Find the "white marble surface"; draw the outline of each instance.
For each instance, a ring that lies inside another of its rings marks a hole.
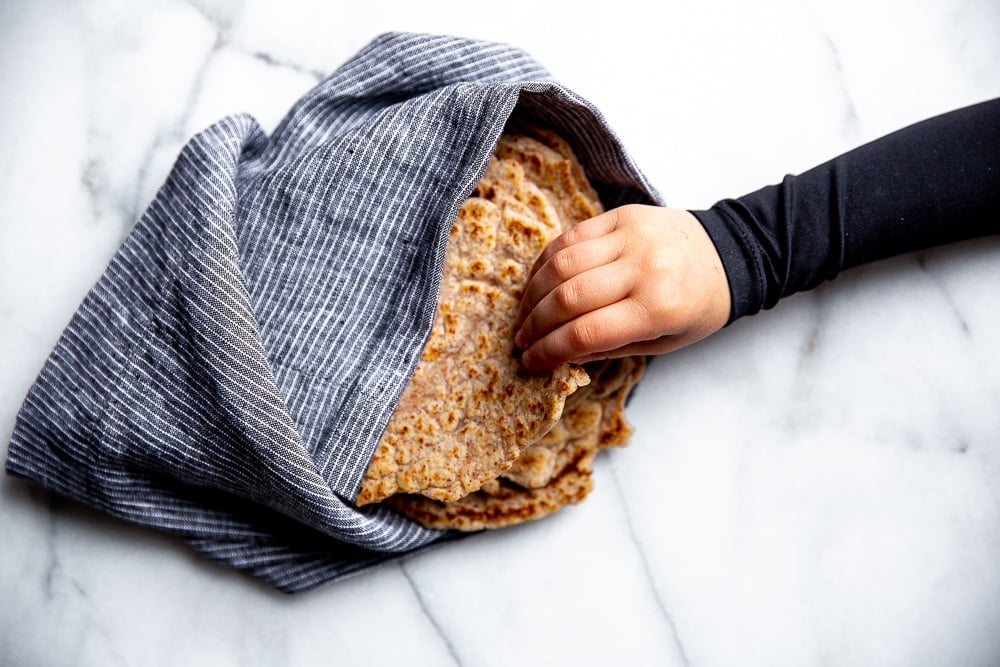
[[[288,597],[204,561],[177,540],[113,520],[0,475],[0,665],[509,665],[999,665],[1000,640],[1000,236],[905,257],[860,269],[654,364],[630,409],[638,432],[631,446],[598,461],[595,490],[587,502],[536,524],[475,537],[301,596]],[[254,0],[2,0],[0,18],[0,455],[23,396],[66,322],[158,186],[183,142],[202,127],[230,112],[248,111],[271,129],[295,99],[380,31],[398,29],[450,33],[518,43],[605,112],[641,165],[673,204],[694,208],[749,191],[912,121],[1000,94],[1000,6],[993,0],[823,0],[575,3],[573,12],[530,0],[508,0],[499,6],[433,5],[396,0],[341,3]]]

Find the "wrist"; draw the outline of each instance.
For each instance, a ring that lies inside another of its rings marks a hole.
[[[759,251],[752,238],[735,217],[728,214],[718,203],[710,209],[688,211],[697,221],[712,244],[721,264],[726,281],[729,297],[729,312],[724,325],[729,324],[741,317],[754,314],[760,310],[763,300],[764,284],[759,265]]]

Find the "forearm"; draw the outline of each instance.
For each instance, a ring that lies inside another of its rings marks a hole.
[[[729,322],[772,306],[782,297],[811,288],[836,276],[841,270],[907,252],[1000,231],[1000,98],[920,122],[853,150],[808,171],[739,198],[722,200],[709,210],[693,212],[713,240],[723,262],[732,297]]]

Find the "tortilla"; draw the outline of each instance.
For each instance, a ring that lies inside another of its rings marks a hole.
[[[564,230],[562,207],[582,208],[578,195],[589,197],[599,208],[599,202],[590,187],[583,195],[571,171],[547,168],[555,160],[565,161],[556,151],[533,139],[503,137],[496,151],[535,159],[492,159],[473,195],[460,207],[447,247],[438,307],[429,339],[414,372],[376,448],[356,498],[358,506],[379,501],[397,493],[413,493],[444,501],[460,499],[509,468],[525,449],[550,430],[560,417],[566,397],[590,381],[580,366],[564,364],[549,372],[531,374],[522,368],[513,348],[513,327],[520,298],[530,267],[543,248]]]
[[[591,384],[579,390],[568,399],[562,418],[545,436],[525,450],[510,469],[498,479],[487,483],[478,491],[456,501],[444,503],[419,496],[401,495],[388,499],[389,506],[429,528],[469,531],[499,528],[544,517],[566,505],[581,502],[592,489],[591,471],[595,455],[600,448],[625,445],[633,432],[624,415],[626,399],[645,368],[645,357],[627,357],[588,364],[587,369],[592,378]]]
[[[589,423],[589,428],[569,439],[560,455],[564,462],[552,479],[539,488],[526,488],[503,478],[489,481],[479,490],[456,501],[445,503],[414,495],[399,495],[388,499],[389,506],[429,528],[469,531],[499,528],[543,517],[566,505],[579,502],[591,491],[593,485],[591,477],[593,459],[597,451],[600,406],[595,403],[587,403],[586,412],[592,412],[595,407],[597,414],[580,421]]]
[[[624,415],[624,402],[645,368],[645,357],[634,357],[594,362],[581,368],[567,365],[555,370],[550,381],[521,370],[510,344],[518,304],[530,266],[545,245],[564,230],[604,210],[569,145],[552,132],[522,123],[513,127],[521,134],[502,136],[483,178],[460,209],[447,250],[443,283],[434,328],[418,366],[368,469],[358,504],[385,498],[390,507],[428,527],[469,531],[502,527],[545,516],[566,505],[580,501],[592,490],[592,463],[599,448],[625,444],[633,432]],[[494,368],[515,386],[498,397],[474,381]],[[467,421],[460,427],[452,426],[453,415],[463,414]],[[477,410],[460,410],[469,402],[476,402]],[[524,411],[526,406],[536,409],[528,419]],[[553,388],[556,379],[568,384]]]

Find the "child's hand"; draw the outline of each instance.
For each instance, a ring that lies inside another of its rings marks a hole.
[[[651,206],[629,205],[609,211],[575,226],[553,241],[537,259],[528,281],[517,318],[515,344],[524,351],[521,363],[530,370],[543,370],[567,361],[581,362],[602,358],[668,352],[701,339],[725,326],[730,312],[730,291],[718,253],[699,221],[688,211]]]

